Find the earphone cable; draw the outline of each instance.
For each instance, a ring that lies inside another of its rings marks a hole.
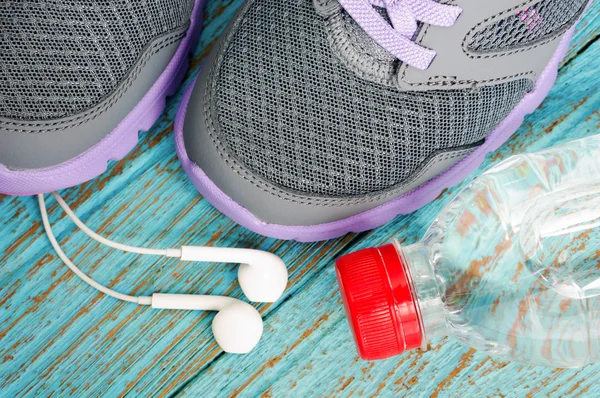
[[[60,195],[56,192],[51,193],[57,202],[65,212],[70,219],[76,224],[79,229],[91,238],[103,244],[112,248],[127,252],[139,254],[164,256],[171,257],[181,257],[181,252],[177,249],[153,249],[127,245],[116,242],[106,238],[98,234],[83,223],[72,210]]]
[[[85,282],[99,291],[114,298],[124,301],[135,303],[141,305],[151,305],[152,298],[147,296],[131,296],[117,292],[95,281],[79,269],[68,257],[61,248],[52,230],[49,220],[45,200],[43,194],[38,194],[38,201],[41,215],[46,234],[53,248],[57,254],[69,269]]]

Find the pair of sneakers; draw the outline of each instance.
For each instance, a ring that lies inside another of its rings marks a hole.
[[[567,50],[574,26],[590,0],[246,0],[202,66],[201,73],[185,93],[175,123],[176,149],[186,172],[201,194],[226,215],[255,232],[278,238],[314,241],[377,227],[399,214],[409,213],[435,198],[442,190],[463,178],[517,129],[524,117],[539,105],[555,80],[557,68]],[[47,192],[76,185],[103,173],[109,160],[119,160],[137,144],[138,131],[148,129],[163,111],[165,97],[174,93],[186,71],[188,54],[193,48],[201,27],[204,0],[78,0],[69,2],[42,0],[0,3],[0,193],[18,195]]]

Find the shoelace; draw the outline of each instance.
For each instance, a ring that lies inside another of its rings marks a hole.
[[[441,4],[434,0],[338,0],[341,5],[348,13],[375,42],[402,61],[416,68],[423,70],[427,69],[435,57],[435,51],[424,47],[414,42],[413,38],[418,28],[418,21],[436,26],[448,27],[454,24],[462,11],[460,7],[451,5]],[[391,25],[375,10],[373,6],[385,8],[391,21]]]

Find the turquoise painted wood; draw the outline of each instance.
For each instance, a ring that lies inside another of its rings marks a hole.
[[[305,244],[265,239],[238,226],[220,214],[196,193],[177,162],[172,135],[173,119],[182,90],[168,102],[167,111],[151,131],[142,134],[139,146],[124,160],[110,165],[106,174],[84,185],[62,192],[79,216],[96,230],[116,240],[149,246],[210,245],[250,247],[270,250],[282,256],[289,265],[291,277],[288,291],[279,303],[258,306],[265,320],[265,336],[255,351],[245,357],[225,355],[212,340],[210,328],[212,314],[177,311],[157,311],[120,302],[97,293],[74,277],[53,253],[43,233],[35,198],[0,197],[0,369],[1,396],[213,396],[405,396],[600,396],[598,384],[600,364],[577,370],[555,370],[498,361],[446,339],[435,341],[427,352],[415,351],[391,360],[369,363],[357,358],[340,302],[333,267],[334,258],[350,251],[384,243],[394,235],[408,243],[417,241],[438,212],[467,181],[443,193],[434,203],[411,215],[398,218],[379,229],[326,242]],[[600,57],[600,4],[596,1],[580,24],[557,83],[547,100],[500,150],[490,155],[479,172],[515,153],[537,149],[600,132],[600,75],[598,65]],[[93,277],[119,291],[146,294],[154,292],[225,294],[242,298],[232,265],[181,263],[112,252],[84,237],[52,203],[50,211],[58,238],[71,258]],[[186,85],[242,0],[209,1],[205,31],[193,58]]]

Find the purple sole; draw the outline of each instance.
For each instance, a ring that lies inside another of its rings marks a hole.
[[[188,33],[179,46],[173,58],[159,78],[145,96],[123,121],[99,143],[75,158],[56,166],[44,169],[30,170],[11,170],[0,164],[0,194],[23,196],[48,192],[74,186],[95,178],[106,170],[109,161],[122,159],[137,145],[139,132],[150,129],[162,113],[166,105],[166,98],[176,92],[185,76],[188,66],[188,57],[197,42],[203,20],[203,12],[205,0],[196,0],[195,5],[191,18]]]
[[[292,226],[264,223],[249,211],[234,201],[218,188],[198,166],[189,159],[184,145],[183,130],[187,108],[195,81],[190,86],[185,93],[175,121],[175,135],[177,152],[184,169],[199,192],[220,211],[239,224],[257,233],[274,238],[307,242],[336,238],[350,232],[359,232],[375,228],[389,222],[398,215],[409,214],[435,199],[443,190],[460,182],[481,165],[487,154],[496,150],[518,129],[526,115],[534,111],[548,94],[556,79],[559,64],[565,57],[575,28],[571,28],[564,36],[552,59],[538,80],[535,90],[526,95],[510,114],[487,138],[484,144],[452,168],[411,192],[373,209],[342,220],[312,226]]]

